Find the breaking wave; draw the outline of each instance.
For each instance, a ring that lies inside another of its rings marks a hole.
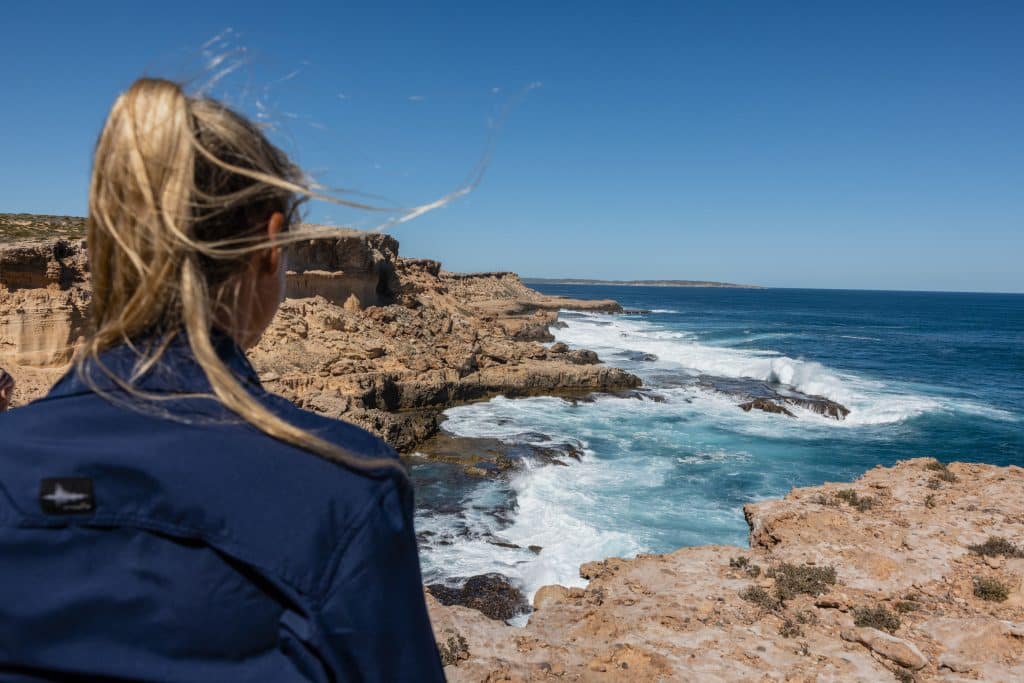
[[[606,315],[563,312],[562,318],[568,327],[554,331],[558,341],[596,351],[602,359],[615,364],[616,356],[627,350],[655,355],[659,360],[655,373],[644,367],[626,367],[645,378],[645,383],[656,387],[663,382],[664,370],[672,370],[692,376],[706,375],[718,377],[756,380],[788,386],[808,395],[821,396],[839,402],[851,409],[851,415],[844,422],[826,421],[833,426],[849,426],[898,422],[938,408],[942,405],[931,397],[891,389],[882,384],[833,370],[818,362],[787,357],[771,350],[738,348],[701,343],[693,333],[667,329],[647,322]]]

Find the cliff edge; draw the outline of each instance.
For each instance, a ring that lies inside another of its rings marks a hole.
[[[451,681],[501,681],[566,680],[591,681],[1024,681],[1024,468],[957,463],[945,466],[932,459],[915,459],[873,469],[851,484],[833,484],[792,490],[784,499],[746,505],[751,547],[708,546],[685,548],[666,555],[643,555],[631,560],[609,559],[582,565],[579,574],[590,582],[585,589],[548,586],[537,592],[527,627],[515,628],[463,607],[445,607],[427,595],[435,630]]]
[[[382,436],[398,449],[406,452],[437,431],[441,412],[450,406],[502,394],[508,396],[620,390],[639,386],[639,378],[600,363],[593,352],[544,347],[560,308],[616,312],[623,310],[614,301],[583,301],[546,296],[526,287],[514,273],[455,274],[444,271],[439,262],[399,257],[397,240],[387,235],[338,230],[336,238],[296,243],[287,249],[286,301],[257,346],[247,352],[267,388],[310,410],[359,424]],[[14,407],[40,397],[66,369],[87,322],[90,297],[89,266],[84,240],[74,237],[33,238],[49,228],[62,236],[70,218],[32,216],[7,224],[0,221],[0,362],[17,379]],[[9,232],[16,240],[4,242]]]

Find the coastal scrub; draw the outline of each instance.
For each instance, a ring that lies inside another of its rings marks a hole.
[[[901,624],[900,618],[883,605],[878,605],[874,607],[860,606],[853,608],[854,624],[859,627],[869,627],[893,633],[898,629]]]
[[[1009,594],[1009,587],[997,579],[977,576],[973,578],[973,592],[975,596],[983,600],[989,601],[1002,602],[1008,598]]]
[[[837,582],[836,570],[833,566],[796,565],[788,563],[782,563],[768,570],[767,576],[775,579],[775,590],[780,600],[787,600],[801,594],[816,596],[826,592],[829,586]]]
[[[974,553],[983,556],[1003,556],[1011,558],[1020,558],[1024,557],[1024,550],[1005,538],[994,536],[990,536],[984,543],[967,546],[969,550]]]

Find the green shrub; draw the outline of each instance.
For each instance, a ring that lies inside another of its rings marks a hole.
[[[877,500],[873,497],[861,497],[852,489],[844,489],[839,491],[835,495],[836,499],[843,501],[862,512],[872,508],[877,504]]]
[[[776,596],[771,595],[768,591],[758,586],[751,586],[740,593],[740,597],[745,600],[755,604],[768,611],[774,611],[782,607],[782,601]]]
[[[786,618],[779,630],[779,634],[786,638],[800,637],[804,635],[802,628],[792,619]]]
[[[860,497],[855,506],[859,511],[863,512],[876,506],[877,500],[873,497]]]
[[[775,579],[775,586],[777,594],[780,600],[786,600],[801,594],[816,596],[827,591],[829,585],[835,584],[837,579],[835,569],[831,566],[821,567],[810,565],[795,565],[787,563],[782,563],[770,569],[767,575]]]
[[[813,611],[805,610],[797,613],[795,617],[797,624],[818,624],[818,617]]]
[[[871,627],[893,633],[899,628],[901,621],[899,617],[891,612],[884,605],[878,605],[874,607],[859,606],[854,608],[853,612],[854,618],[854,624],[859,627]]]
[[[1020,548],[1010,541],[1004,538],[995,536],[990,536],[984,543],[968,546],[969,550],[981,556],[1002,556],[1014,558],[1019,558],[1024,557],[1024,549]]]
[[[917,680],[913,673],[908,670],[898,666],[894,672],[895,679],[900,683],[913,683]]]
[[[851,505],[856,505],[858,498],[856,491],[852,489],[844,489],[836,492],[835,497]]]
[[[741,556],[731,558],[729,562],[729,567],[736,569],[743,569],[748,576],[755,578],[761,574],[761,567],[758,565],[750,562],[749,558]]]
[[[1009,595],[1009,588],[997,579],[981,577],[976,576],[973,581],[974,585],[973,592],[975,596],[984,600],[1000,602],[1005,601]]]

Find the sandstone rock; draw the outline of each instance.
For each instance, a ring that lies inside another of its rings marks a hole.
[[[589,365],[599,363],[600,361],[596,353],[592,351],[583,349],[570,351],[566,355],[566,359],[571,363],[578,365]]]
[[[354,312],[362,309],[362,305],[360,300],[356,294],[352,293],[345,301],[343,308],[349,312]]]
[[[10,291],[25,289],[50,288],[64,290],[83,283],[87,277],[88,267],[84,242],[80,240],[54,239],[0,244],[0,286]]]
[[[389,235],[338,229],[333,231],[330,239],[304,241],[290,245],[285,256],[289,271],[286,283],[286,297],[300,299],[319,295],[337,305],[346,304],[353,295],[358,305],[379,305],[392,303],[399,287],[395,271],[399,242]]]
[[[579,570],[586,587],[545,586],[533,597],[534,609],[525,628],[513,628],[465,609],[428,603],[439,642],[445,629],[455,629],[466,638],[471,656],[445,671],[451,681],[478,681],[504,677],[514,680],[546,680],[557,670],[567,680],[796,681],[884,681],[912,675],[918,680],[1024,680],[1024,607],[956,598],[957,585],[970,593],[971,577],[988,565],[966,547],[992,535],[1024,539],[1024,517],[1013,505],[1024,498],[1024,468],[969,464],[950,465],[957,476],[957,499],[938,509],[925,506],[930,460],[922,458],[871,470],[855,482],[793,490],[785,499],[746,505],[745,514],[751,529],[750,548],[711,546],[684,548],[666,555],[642,555],[632,559],[613,558],[585,564]],[[775,581],[764,574],[784,562],[800,566],[835,567],[839,584],[817,598],[799,593],[780,606],[767,610],[741,597],[752,586],[771,592]],[[851,606],[883,607],[900,615],[898,636],[852,624]],[[861,510],[847,504],[821,504],[843,489],[884,499],[882,504]],[[764,569],[756,579],[735,567],[737,556]]]
[[[844,640],[861,643],[876,653],[906,668],[913,670],[918,670],[928,665],[928,660],[912,642],[891,635],[870,627],[843,630],[841,636]]]
[[[42,395],[63,372],[86,325],[91,292],[86,285],[88,264],[81,240],[57,239],[0,244],[0,364],[18,381],[11,405],[16,407]]]
[[[568,588],[558,585],[548,585],[540,588],[533,597],[533,606],[534,610],[538,610],[550,604],[553,604],[565,599],[569,592]]]
[[[544,296],[528,288],[512,273],[455,274],[444,272],[436,261],[400,258],[397,241],[386,235],[334,231],[331,239],[304,242],[288,247],[287,296],[266,334],[248,354],[260,376],[275,377],[272,388],[300,406],[364,426],[406,452],[436,431],[440,412],[453,405],[499,395],[518,396],[616,390],[639,386],[638,377],[594,362],[595,357],[584,351],[554,356],[530,339],[550,338],[548,330],[562,308],[619,311],[615,302],[591,302]],[[63,371],[84,328],[89,306],[88,265],[82,242],[63,239],[0,246],[0,363],[16,378],[15,407],[41,395]]]

